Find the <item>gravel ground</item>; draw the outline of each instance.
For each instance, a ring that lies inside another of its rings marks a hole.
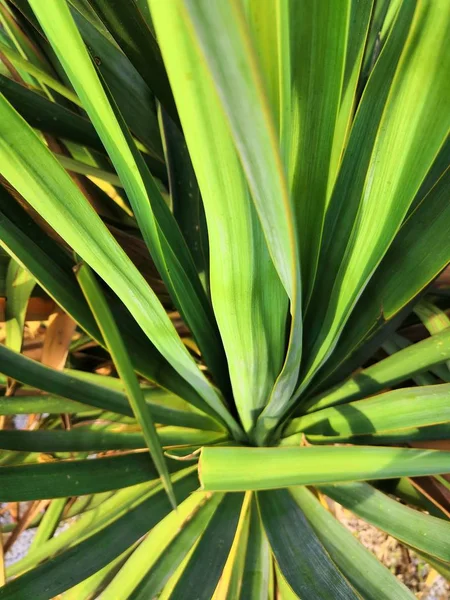
[[[335,503],[334,507],[336,516],[342,524],[346,526],[364,546],[377,556],[377,558],[421,600],[450,600],[450,584],[445,579],[434,571],[419,557],[412,551],[399,544],[395,539],[358,518]]]

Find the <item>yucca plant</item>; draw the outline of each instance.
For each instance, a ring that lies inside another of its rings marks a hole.
[[[8,581],[0,590],[0,599],[151,599],[401,599],[415,596],[332,516],[328,497],[412,548],[444,576],[450,574],[450,513],[423,495],[411,477],[432,476],[446,489],[450,452],[426,447],[450,436],[450,324],[446,291],[422,296],[450,260],[449,144],[449,3],[441,0],[2,0],[0,132],[2,183],[0,199],[0,243],[13,260],[5,264],[6,340],[0,347],[0,372],[4,374],[0,416],[39,413],[38,430],[23,431],[5,427],[0,431],[0,502],[52,500],[25,525],[38,529],[28,554],[5,571]],[[26,309],[33,288],[59,306],[79,330],[69,349],[72,369],[51,368],[20,353]],[[99,375],[76,351],[85,344],[115,366],[109,376]],[[408,326],[422,322],[428,332],[415,344],[398,330],[405,319]],[[52,534],[59,523],[79,515],[58,537]]]

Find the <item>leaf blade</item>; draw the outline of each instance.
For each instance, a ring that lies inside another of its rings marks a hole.
[[[222,403],[216,392],[200,371],[182,343],[159,300],[140,274],[106,229],[98,216],[60,165],[6,101],[0,97],[0,108],[3,137],[0,148],[4,159],[4,172],[6,177],[38,212],[59,232],[72,247],[118,294],[146,334],[177,371],[203,395],[206,403],[221,415],[231,428],[238,429],[237,425]],[[38,174],[35,170],[36,160],[40,162],[42,171]],[[32,154],[33,165],[29,162]],[[61,198],[67,199],[63,204]]]
[[[410,546],[414,547],[443,561],[450,562],[450,524],[443,519],[424,514],[401,504],[366,483],[351,483],[346,485],[328,486],[320,486],[321,491],[347,508],[352,512]]]
[[[158,520],[170,512],[170,505],[167,499],[165,492],[161,491],[104,530],[100,531],[84,541],[26,574],[16,579],[0,589],[0,599],[5,600],[17,600],[18,594],[30,594],[37,600],[46,600],[72,587],[110,562],[148,531]],[[195,489],[196,483],[194,479],[189,477],[176,482],[175,489],[178,500],[182,500]]]
[[[268,538],[279,567],[290,586],[298,596],[305,600],[313,600],[317,598],[356,599],[357,595],[331,559],[312,529],[301,510],[287,490],[279,490],[267,492],[259,492],[257,496],[259,508]],[[298,539],[302,539],[302,545],[298,544]]]
[[[447,59],[444,49],[445,27],[441,18],[441,6],[403,3],[389,38],[370,78],[356,116],[349,142],[327,215],[316,289],[312,299],[314,310],[307,345],[310,358],[304,369],[305,386],[315,371],[330,355],[358,297],[388,249],[437,153],[446,139],[449,123],[445,109],[444,80],[441,76],[442,61]],[[402,169],[391,160],[392,155],[402,156]],[[432,67],[426,73],[426,81],[422,76],[424,62]],[[409,100],[417,92],[417,103]],[[427,145],[422,144],[423,136],[427,136]],[[348,198],[345,203],[340,202],[342,197]]]
[[[246,448],[242,447],[204,447],[200,456],[199,475],[202,487],[206,491],[232,491],[274,489],[299,485],[314,485],[355,480],[392,478],[405,475],[410,476],[441,473],[448,472],[450,465],[450,452],[434,450],[416,450],[404,448],[366,447],[323,446],[319,447]],[[229,463],[234,465],[232,473],[228,467]]]
[[[117,489],[157,478],[158,474],[147,454],[132,454],[90,460],[68,461],[60,461],[53,463],[32,464],[15,467],[0,467],[2,482],[0,497],[2,502],[20,501],[64,497],[82,494],[88,494]],[[170,466],[175,470],[181,469],[179,465],[174,460]]]
[[[147,405],[137,377],[133,369],[126,347],[116,323],[100,287],[89,267],[85,264],[80,264],[77,269],[76,274],[79,283],[110,352],[112,358],[125,389],[133,413],[142,429],[143,435],[153,461],[159,473],[172,505],[175,509],[175,499],[165,459],[151,413]]]
[[[292,420],[285,431],[286,437],[295,433],[302,431],[306,433],[336,436],[353,436],[373,434],[385,434],[390,431],[441,424],[450,423],[450,384],[438,384],[436,385],[404,388],[384,393],[368,399],[353,402],[335,407],[324,408],[313,413]]]
[[[201,538],[174,589],[170,597],[174,600],[181,600],[195,594],[201,600],[210,600],[219,579],[234,537],[244,496],[240,494],[231,494],[224,497],[220,503]]]
[[[369,551],[315,499],[312,493],[304,487],[297,487],[290,490],[293,497],[304,513],[323,545],[334,561],[343,572],[357,591],[369,600],[390,600],[394,598],[401,600],[412,600],[415,596]]]

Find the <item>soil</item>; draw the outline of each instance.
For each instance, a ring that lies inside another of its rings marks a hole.
[[[450,584],[440,575],[412,551],[404,547],[395,539],[355,516],[339,505],[335,503],[334,508],[335,515],[343,525],[347,527],[364,546],[368,549],[399,579],[421,600],[450,600]]]

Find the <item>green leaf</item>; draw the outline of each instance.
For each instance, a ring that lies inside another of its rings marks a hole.
[[[189,561],[176,584],[171,596],[171,600],[183,600],[190,597],[195,597],[199,600],[210,600],[218,583],[235,535],[244,496],[243,494],[229,494],[224,497],[215,511],[192,554]]]
[[[151,531],[145,540],[117,576],[104,593],[104,600],[134,600],[152,598],[159,594],[177,568],[205,530],[223,498],[222,494],[215,494],[209,499],[201,494],[195,494],[178,507],[177,514],[171,513]]]
[[[24,58],[17,52],[0,41],[0,52],[10,59],[14,65],[24,70],[38,79],[40,83],[45,85],[57,92],[75,104],[81,106],[77,96],[70,90],[63,85],[58,81],[43,70]]]
[[[368,550],[340,523],[327,511],[306,487],[297,487],[290,490],[293,498],[305,515],[320,541],[332,559],[359,593],[367,600],[412,600],[415,596]]]
[[[65,514],[65,518],[70,518],[77,515],[90,510],[103,503],[107,499],[117,492],[110,491],[97,494],[84,496],[78,496],[73,502]]]
[[[323,393],[314,397],[302,405],[302,411],[310,412],[377,393],[386,388],[398,384],[412,376],[428,369],[433,366],[444,362],[450,358],[450,329],[409,346],[376,363],[354,375],[346,381]]]
[[[320,434],[306,434],[307,441],[311,444],[348,443],[360,445],[376,445],[380,446],[410,444],[414,442],[440,440],[444,440],[448,439],[450,431],[450,422],[444,424],[427,426],[412,428],[406,428],[377,433],[365,434],[355,436],[351,433],[347,434],[326,435]],[[292,436],[281,441],[280,445],[297,445],[300,441],[300,437]]]
[[[123,187],[118,177],[115,173],[94,167],[81,161],[73,159],[69,157],[54,153],[54,155],[62,166],[68,171],[98,178],[115,186],[120,188]]]
[[[213,600],[221,599],[228,600],[232,600],[239,597],[242,584],[250,525],[250,505],[252,501],[252,491],[245,494],[240,515],[232,545],[225,564],[222,571],[222,575],[216,588],[213,596]]]
[[[449,261],[448,238],[447,224],[450,219],[450,204],[448,200],[448,187],[450,180],[449,168],[403,225],[361,297],[350,318],[329,363],[317,378],[323,388],[341,380],[357,368],[379,348],[389,334],[389,330],[395,328],[412,309],[408,304],[445,268]]]
[[[444,311],[440,309],[437,305],[422,299],[414,310],[415,314],[419,317],[429,333],[434,336],[444,331],[450,331],[450,319]],[[450,382],[450,360],[446,360],[445,364],[437,365],[431,370],[443,381]]]
[[[114,391],[102,386],[86,382],[45,366],[38,362],[10,350],[4,346],[0,344],[0,369],[10,377],[25,384],[40,388],[52,394],[60,395],[77,401],[108,410],[117,411],[122,414],[133,414],[123,393]]]
[[[208,71],[200,80],[216,106],[218,97],[229,127],[259,217],[270,254],[291,303],[292,322],[291,327],[291,340],[283,370],[276,382],[272,397],[276,407],[287,402],[296,383],[301,350],[301,308],[300,279],[296,235],[284,168],[278,146],[277,134],[270,113],[270,108],[266,99],[256,57],[251,49],[251,35],[247,28],[244,17],[235,3],[221,3],[214,7],[208,2],[191,2],[187,0],[168,3],[151,2],[152,16],[173,87],[181,83],[182,73],[189,70],[189,61],[199,64]],[[171,39],[175,29],[183,40],[183,51],[178,44],[175,49]],[[268,428],[264,424],[255,435],[262,438],[266,437]],[[229,148],[228,137],[220,129],[218,141],[225,139]],[[207,128],[206,113],[202,110],[202,126]],[[202,181],[197,171],[205,203]],[[187,118],[180,114],[183,124]],[[240,196],[245,192],[240,185]],[[176,66],[181,59],[181,67]]]
[[[162,490],[157,494],[153,496],[123,516],[111,525],[49,561],[16,579],[0,589],[0,600],[17,600],[24,597],[32,597],[36,600],[47,600],[74,586],[94,573],[109,563],[122,553],[164,517],[171,509],[166,493]],[[194,491],[196,485],[195,478],[191,476],[182,479],[174,484],[177,499],[180,503],[190,492]]]
[[[433,188],[445,174],[448,169],[450,158],[450,137],[443,145],[435,158],[433,165],[429,170],[410,208],[410,214],[412,214],[415,210],[418,207]]]
[[[257,60],[252,51],[250,34],[247,28],[244,16],[239,10],[237,3],[223,3],[216,7],[202,0],[195,2],[186,0],[180,10],[190,21],[195,31],[203,57],[214,80],[217,92],[228,121],[253,197],[275,265],[291,301],[299,284],[297,277],[299,272],[296,251],[296,237],[293,229],[292,212],[289,200],[284,170],[280,158],[274,127],[260,77]],[[153,11],[155,21],[159,9]]]
[[[180,3],[155,3],[153,16],[173,89],[180,108],[180,117],[205,207],[210,249],[210,285],[212,302],[226,353],[235,402],[244,428],[250,431],[273,386],[282,364],[285,342],[284,325],[287,307],[287,298],[269,256],[243,171],[215,91],[211,84],[204,63],[182,16]],[[177,44],[173,44],[173,30],[177,31]],[[235,311],[229,311],[230,306],[240,307]],[[220,155],[221,161],[215,159]]]
[[[7,272],[10,261],[10,257],[6,251],[0,246],[0,295],[4,298],[6,291],[6,280]]]
[[[109,307],[95,276],[86,264],[77,265],[76,275],[84,295],[89,305],[110,353],[112,359],[121,380],[134,415],[142,430],[143,436],[153,461],[174,508],[176,507],[175,500],[165,459],[151,413],[139,384],[137,376],[134,372],[125,344]]]
[[[288,165],[292,133],[291,128],[291,88],[292,82],[290,36],[290,3],[277,0],[247,0],[243,3],[246,14],[247,23],[252,35],[254,46],[260,66],[260,73],[264,81],[266,94],[269,101],[275,127],[279,137],[281,154],[286,169]]]
[[[158,44],[152,31],[145,21],[137,5],[133,2],[123,2],[119,0],[108,1],[104,0],[90,0],[90,3],[118,44],[154,93],[175,122],[178,120],[177,112]]]
[[[104,152],[103,145],[91,123],[85,118],[69,109],[49,100],[38,93],[0,74],[0,90],[19,113],[31,126],[52,135]]]
[[[118,387],[111,387],[106,377],[97,375],[93,380],[83,377],[80,372],[69,371],[63,372],[54,370],[0,345],[0,356],[2,360],[0,369],[14,379],[31,386],[43,389],[53,394],[61,395],[72,400],[50,396],[39,396],[4,398],[0,404],[0,414],[28,414],[41,412],[58,413],[64,412],[75,413],[90,410],[88,404],[120,414],[132,416],[132,411],[118,381]],[[179,398],[163,390],[151,388],[143,390],[148,407],[158,423],[204,430],[223,431],[218,423],[205,414],[189,410],[190,406]]]
[[[276,579],[277,591],[281,600],[297,600],[299,599],[298,595],[294,592],[287,582],[284,576],[275,560],[274,562],[274,568]]]
[[[302,268],[302,289],[307,302],[314,284],[321,242],[323,224],[327,205],[329,184],[335,179],[343,141],[336,139],[336,144],[341,146],[331,161],[343,89],[343,83],[349,31],[351,2],[347,0],[329,3],[298,0],[291,4],[290,17],[292,80],[292,113],[291,120],[292,134],[290,165],[291,192],[295,209]]]
[[[346,43],[345,70],[343,74],[341,95],[334,135],[333,146],[330,162],[331,167],[328,183],[328,200],[336,179],[351,129],[359,98],[358,85],[360,81],[363,55],[368,43],[368,34],[369,24],[373,22],[373,16],[380,2],[371,0],[367,2],[359,2],[350,0],[348,27]]]
[[[266,533],[280,570],[295,593],[303,600],[315,600],[319,598],[329,598],[346,600],[357,599],[357,595],[332,560],[309,524],[305,516],[287,490],[261,492],[257,494],[259,508]]]
[[[101,431],[90,431],[83,428],[78,428],[67,431],[63,430],[11,431],[0,431],[0,448],[7,450],[38,452],[48,453],[61,452],[75,452],[135,449],[142,449],[146,447],[145,439],[141,433],[113,433]]]
[[[449,564],[438,560],[428,555],[417,551],[416,553],[426,562],[445,578],[447,581],[450,580],[450,569]]]
[[[204,491],[226,491],[259,490],[289,487],[297,485],[317,485],[321,483],[335,483],[352,480],[383,479],[404,476],[430,475],[448,472],[450,467],[450,452],[434,450],[421,450],[402,448],[395,448],[329,446],[293,448],[207,447],[202,449],[199,465],[199,477]]]
[[[164,111],[161,111],[160,117],[161,127],[164,138],[164,146],[173,213],[191,253],[203,286],[208,293],[209,290],[209,245],[208,232],[203,202],[187,146],[183,136]]]
[[[81,597],[84,600],[94,600],[105,586],[105,580],[108,582],[121,567],[133,551],[137,543],[131,545],[127,550],[101,569],[86,579],[82,581],[64,593],[64,600],[79,600]]]
[[[403,338],[397,334],[393,334],[382,344],[381,348],[389,355],[394,354],[405,348],[414,345],[410,341],[405,338]],[[429,371],[425,371],[411,376],[412,381],[417,385],[433,385],[439,383],[439,380]],[[435,370],[438,367],[434,367]]]
[[[175,571],[162,591],[158,600],[170,600],[170,596],[182,574],[192,555],[195,549],[195,545],[189,552],[185,558]]]
[[[9,502],[64,497],[83,494],[88,494],[117,489],[158,478],[158,474],[147,454],[140,453],[87,460],[63,461],[48,463],[26,465],[15,467],[0,467],[0,474],[2,478],[2,485],[0,491],[0,501]],[[170,468],[172,472],[183,468],[183,464],[176,461],[170,461]]]
[[[290,422],[283,435],[285,439],[301,431],[307,434],[316,434],[347,437],[371,434],[385,434],[390,431],[446,423],[450,423],[450,384],[440,384],[429,386],[404,388],[377,395],[371,398],[349,403],[341,406],[325,408],[316,412],[294,419]]]
[[[158,270],[186,322],[192,331],[206,361],[216,378],[219,385],[226,376],[222,346],[213,312],[199,280],[192,258],[176,223],[144,161],[134,145],[129,132],[111,96],[103,87],[68,9],[65,3],[51,1],[45,4],[31,2],[34,11],[47,34],[58,57],[99,134],[123,183],[143,236]],[[232,421],[216,399],[216,409],[223,413],[225,420]]]
[[[142,449],[147,446],[144,436],[140,433],[120,432],[120,425],[112,424],[109,428],[101,424],[102,430],[90,430],[86,427],[78,427],[68,431],[62,430],[46,430],[28,431],[0,430],[0,448],[7,450],[38,452],[82,452],[89,451],[96,452],[112,450]],[[161,445],[166,447],[195,445],[200,446],[226,440],[224,433],[176,427],[159,427],[157,431],[157,437]],[[104,414],[99,417],[106,418]]]
[[[29,570],[45,560],[54,556],[80,542],[108,526],[153,495],[160,491],[161,485],[159,481],[135,485],[117,491],[77,498],[67,512],[66,519],[77,516],[73,522],[69,521],[68,526],[56,536],[36,548],[8,567],[7,573],[8,577],[13,577]]]
[[[426,300],[422,299],[416,306],[414,309],[415,314],[418,316],[423,323],[430,334],[435,335],[450,327],[450,319],[444,311],[437,306]]]
[[[71,14],[97,68],[113,97],[130,130],[143,142],[146,152],[150,152],[152,170],[160,179],[165,179],[166,173],[163,163],[163,153],[153,95],[144,80],[106,32],[101,30],[99,23],[95,23],[79,10],[71,6]]]
[[[11,197],[4,188],[0,186],[0,242],[17,261],[30,271],[40,284],[58,304],[80,324],[99,344],[104,344],[99,331],[74,276],[72,269],[74,263],[68,258],[60,246],[48,237]],[[146,377],[181,395],[196,404],[204,405],[198,395],[163,358],[138,327],[129,313],[117,300],[116,296],[110,296],[116,320],[120,322],[122,334],[127,342],[127,346],[137,370]],[[211,424],[207,429],[216,429]],[[101,385],[106,382],[103,378]],[[34,385],[40,385],[35,381]]]
[[[59,524],[65,507],[67,502],[67,498],[58,498],[51,501],[45,512],[44,516],[40,522],[38,527],[29,547],[28,552],[31,553],[37,548],[41,546],[53,536]]]
[[[310,305],[315,310],[305,315],[309,325],[305,344],[310,358],[304,368],[304,385],[329,356],[359,296],[392,242],[426,174],[446,138],[450,123],[445,108],[445,78],[443,74],[443,61],[447,61],[445,24],[442,16],[445,0],[429,3],[404,2],[382,53],[374,68],[360,103],[326,218],[315,289]]]
[[[448,519],[448,516],[434,503],[419,490],[417,486],[413,485],[413,480],[406,477],[401,477],[400,479],[394,480],[386,480],[376,482],[377,488],[384,492],[389,494],[399,499],[406,504],[417,508],[439,518]]]
[[[9,264],[6,279],[6,298],[5,321],[6,338],[5,343],[9,349],[20,352],[22,345],[24,330],[26,312],[29,299],[36,283],[35,279],[24,269],[17,262],[12,259]]]
[[[322,492],[357,515],[378,528],[383,530],[404,543],[445,561],[450,562],[450,523],[444,520],[417,511],[401,504],[366,483],[351,483],[343,485],[319,486]]]
[[[301,313],[300,268],[293,212],[290,200],[285,171],[280,152],[275,128],[266,96],[257,57],[252,44],[251,34],[237,3],[221,3],[218,7],[206,2],[194,2],[187,0],[184,3],[185,15],[191,22],[204,60],[208,66],[231,131],[262,227],[272,259],[291,303],[291,326],[287,353],[282,370],[274,386],[269,403],[260,417],[254,437],[261,443],[275,425],[280,412],[285,407],[296,384],[301,353]]]
[[[64,170],[26,124],[4,99],[0,101],[0,112],[3,137],[0,148],[3,159],[3,169],[5,176],[27,200],[64,238],[71,246],[114,290],[130,311],[146,334],[174,368],[184,378],[202,395],[205,402],[236,430],[236,425],[215,391],[192,359],[178,336],[174,327],[157,297],[105,227],[96,213]],[[37,160],[40,165],[39,173],[35,169]]]
[[[392,20],[394,17],[402,0],[376,0],[374,4],[366,45],[364,52],[364,56],[359,85],[359,96],[363,91],[368,78],[379,56],[381,50],[386,40],[386,36],[392,24]]]
[[[271,584],[271,571],[272,567],[270,547],[263,527],[256,502],[256,498],[254,498],[251,504],[250,511],[250,519],[247,543],[245,550],[245,559],[240,587],[239,598],[243,600],[250,598],[269,600]]]

